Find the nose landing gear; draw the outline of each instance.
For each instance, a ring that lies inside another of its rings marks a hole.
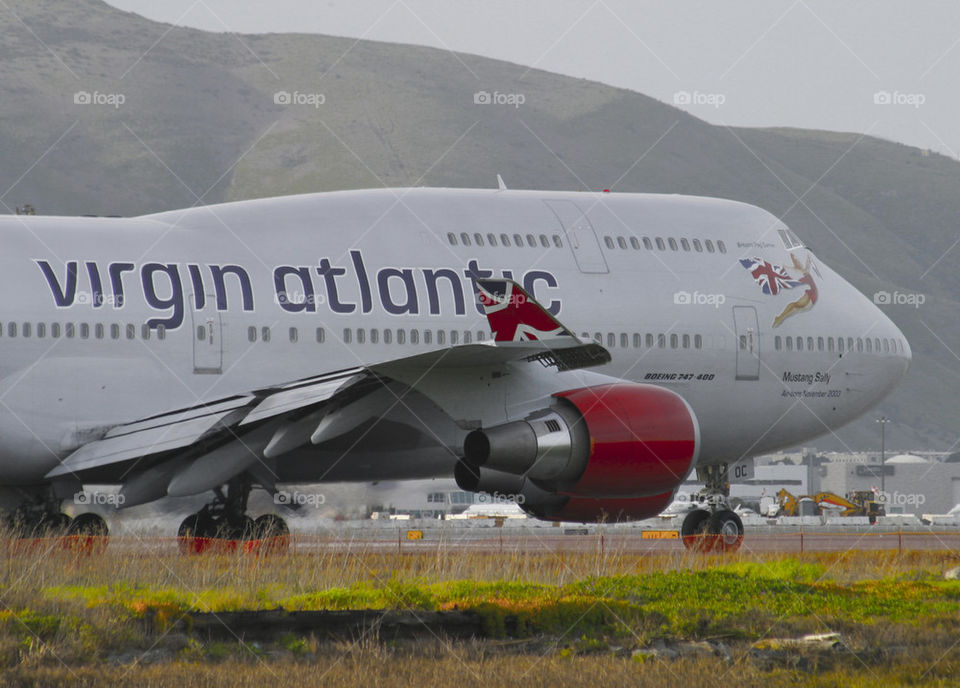
[[[741,518],[729,507],[729,485],[726,463],[696,467],[698,478],[706,484],[697,499],[706,508],[697,508],[688,513],[681,527],[681,539],[688,550],[702,552],[732,552],[738,550],[744,539],[744,530]]]

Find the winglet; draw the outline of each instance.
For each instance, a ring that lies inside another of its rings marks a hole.
[[[503,191],[503,190],[507,190],[507,187],[505,183],[500,174],[497,174],[498,190]]]
[[[577,341],[573,334],[550,314],[517,283],[507,279],[481,279],[475,281],[477,297],[487,317],[495,342],[545,341],[562,337],[570,337]]]

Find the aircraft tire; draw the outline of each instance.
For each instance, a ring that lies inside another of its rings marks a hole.
[[[686,549],[693,551],[706,552],[712,551],[714,538],[708,531],[711,515],[709,511],[702,509],[694,509],[687,514],[681,527],[681,538]]]
[[[723,509],[712,514],[709,521],[708,530],[714,537],[714,551],[721,552],[730,552],[737,551],[741,545],[744,537],[744,529],[741,519],[733,510]]]

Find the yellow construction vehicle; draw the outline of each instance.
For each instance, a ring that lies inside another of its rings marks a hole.
[[[814,495],[803,495],[798,498],[785,489],[781,489],[777,494],[778,499],[783,515],[790,516],[802,515],[803,510],[800,503],[809,500],[816,508],[816,514],[822,514],[824,509],[840,508],[840,516],[866,516],[870,518],[870,522],[874,524],[876,517],[885,515],[884,505],[875,499],[873,491],[854,491],[850,493],[848,499],[831,492],[821,492]]]

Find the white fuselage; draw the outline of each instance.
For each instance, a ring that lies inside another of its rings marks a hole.
[[[527,362],[498,365],[494,375],[446,370],[403,381],[432,401],[450,421],[431,434],[451,459],[418,466],[415,451],[393,461],[388,476],[364,458],[337,477],[364,479],[450,473],[466,427],[504,422],[537,408],[554,392],[612,377],[667,386],[688,401],[700,423],[700,463],[730,461],[822,435],[858,417],[890,392],[907,370],[911,353],[903,334],[876,306],[792,238],[780,221],[763,210],[736,202],[679,196],[425,189],[400,189],[331,193],[240,202],[132,218],[7,217],[0,220],[4,248],[0,263],[0,477],[4,484],[37,482],[66,455],[119,423],[327,371],[380,364],[489,337],[487,322],[474,301],[471,276],[511,276],[581,338],[597,340],[612,353],[612,361],[603,367],[562,373]],[[767,294],[746,261],[781,268]],[[329,477],[311,469],[302,455],[297,478]]]

